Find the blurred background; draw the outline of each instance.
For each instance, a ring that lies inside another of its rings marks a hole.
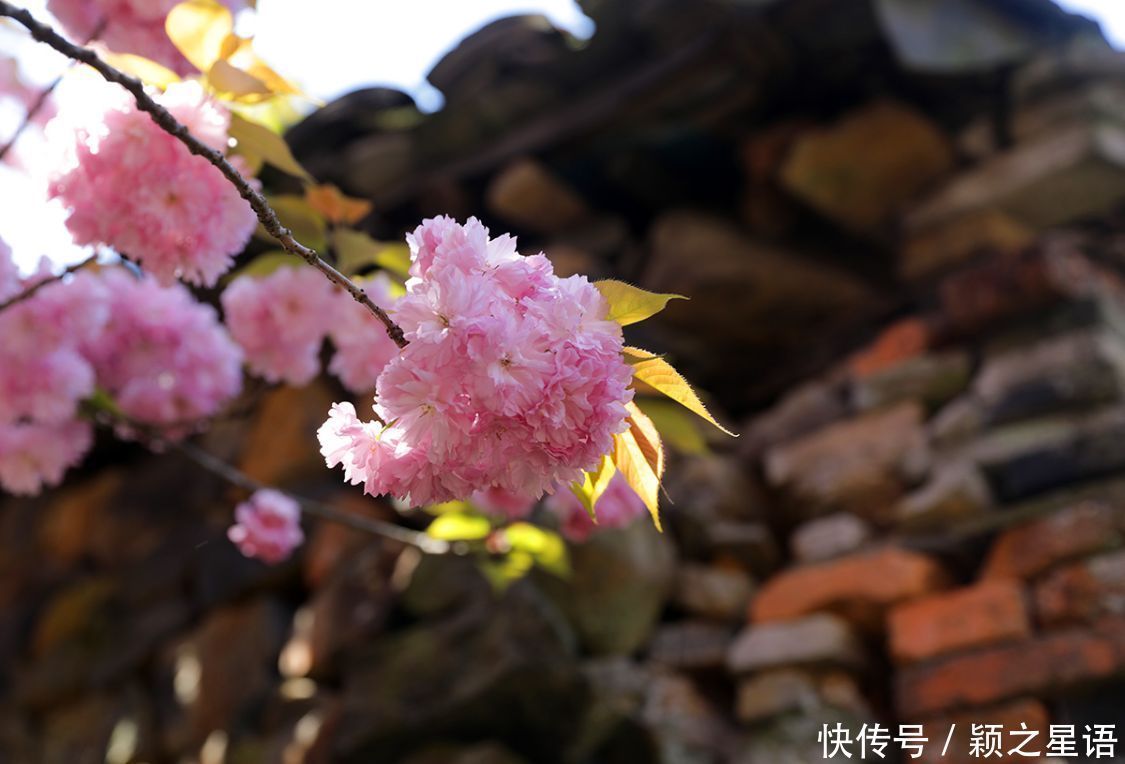
[[[558,272],[617,278],[690,297],[626,334],[630,343],[668,354],[741,438],[681,433],[670,460],[663,536],[647,520],[570,547],[573,575],[565,581],[538,572],[497,594],[468,557],[428,556],[333,525],[307,525],[309,541],[292,562],[274,568],[243,558],[224,537],[235,493],[176,453],[158,454],[107,439],[61,489],[35,500],[0,499],[0,762],[236,764],[266,762],[795,764],[823,761],[822,727],[921,724],[931,740],[921,761],[970,761],[969,723],[1044,731],[1027,749],[1047,753],[1047,725],[1075,725],[1076,755],[1055,760],[1088,761],[1085,725],[1125,723],[1125,293],[1125,55],[1125,7],[1117,0],[683,0],[304,4],[260,0],[258,15],[239,20],[258,34],[260,53],[325,101],[286,131],[295,156],[318,178],[375,205],[363,227],[380,240],[397,240],[427,215],[480,216],[493,231],[518,233],[522,252],[546,251]],[[252,476],[369,516],[402,520],[394,509],[346,488],[317,453],[314,431],[341,390],[325,378],[306,388],[259,387],[200,440]],[[5,235],[28,267],[42,253],[61,263],[83,256],[50,238],[61,213],[21,195],[42,145],[30,134],[20,167],[0,172]],[[49,83],[60,63],[4,27],[0,40],[34,82]],[[894,744],[883,759],[850,746],[851,760],[901,760]],[[265,175],[266,187],[285,189],[285,177]]]

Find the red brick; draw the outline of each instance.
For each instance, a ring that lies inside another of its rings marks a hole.
[[[1037,252],[1024,256],[996,258],[977,266],[963,269],[943,279],[939,288],[941,308],[955,333],[968,334],[990,327],[1003,320],[1041,309],[1061,296],[1060,290],[1055,286],[1043,256]]]
[[[786,620],[817,611],[828,610],[838,613],[864,626],[878,625],[889,606],[942,589],[947,583],[945,572],[934,560],[923,555],[892,547],[888,547],[819,564],[790,569],[767,581],[751,605],[751,616],[754,621]]]
[[[1001,535],[993,545],[981,576],[986,578],[1003,577],[1029,578],[1038,575],[1063,562],[1121,546],[1125,541],[1124,522],[1119,509],[1105,502],[1089,500],[1074,505],[1046,517],[1012,528]]]
[[[901,717],[913,719],[996,703],[1025,695],[1047,695],[1065,691],[1089,682],[1114,678],[1125,673],[1125,617],[1106,618],[1088,628],[1073,629],[1009,645],[988,648],[972,653],[902,668],[896,675],[896,697]]]
[[[891,611],[888,621],[891,653],[898,662],[908,663],[970,648],[1029,637],[1032,631],[1023,587],[1014,580],[985,581],[975,586],[906,603]]]
[[[999,758],[989,757],[988,761],[1004,762],[1027,761],[1027,757],[1014,756],[1008,757],[1007,752],[1022,743],[1022,738],[1011,735],[1010,731],[1021,730],[1021,723],[1028,730],[1036,731],[1040,734],[1023,748],[1028,753],[1045,752],[1050,722],[1049,714],[1042,702],[1031,699],[1021,699],[1004,704],[962,714],[928,719],[924,721],[924,728],[931,741],[917,761],[921,764],[975,764],[983,758],[971,756],[971,732],[973,724],[988,725],[998,725],[1006,732],[1002,737],[1004,755]],[[943,756],[942,751],[946,738],[952,725],[956,725],[947,751]]]
[[[1055,626],[1062,623],[1088,621],[1103,615],[1125,612],[1125,550],[1095,557],[1054,571],[1035,587],[1035,601],[1038,618],[1044,625]]]
[[[882,331],[871,343],[850,358],[849,367],[854,376],[862,378],[897,365],[906,360],[920,356],[928,350],[931,344],[932,334],[930,327],[922,318],[912,317],[895,322]]]

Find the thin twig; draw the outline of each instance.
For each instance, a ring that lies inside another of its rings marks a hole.
[[[51,47],[63,54],[92,68],[108,81],[122,86],[132,95],[140,109],[148,114],[158,126],[183,143],[192,153],[205,159],[220,170],[252,208],[264,228],[287,251],[300,257],[319,270],[331,281],[344,289],[383,323],[390,338],[401,348],[407,344],[402,330],[362,289],[326,261],[314,250],[300,243],[282,223],[263,195],[254,188],[225,157],[223,153],[204,144],[170,113],[149,96],[141,81],[124,73],[102,60],[95,51],[69,42],[50,27],[38,21],[27,11],[0,0],[0,16],[10,17],[26,28],[34,39]]]
[[[297,501],[303,512],[362,531],[370,533],[416,547],[427,553],[441,554],[450,551],[450,545],[446,542],[388,522],[343,512],[325,503],[295,495],[287,491],[281,491]],[[177,450],[199,465],[239,487],[252,491],[265,489],[280,490],[257,481],[214,455],[187,442],[171,441],[159,441],[165,445]]]
[[[60,281],[70,274],[74,273],[92,263],[96,262],[98,255],[95,253],[79,263],[69,266],[59,273],[43,280],[39,281],[12,297],[0,303],[0,312],[35,295],[39,290],[53,283]]]
[[[7,143],[0,147],[0,163],[2,161],[45,106],[49,97],[63,80],[64,75],[60,74],[45,88],[39,92],[35,100],[28,108],[21,122]],[[101,19],[85,41],[87,45],[100,37],[107,27],[107,19]],[[68,68],[74,64],[73,60],[68,63]]]

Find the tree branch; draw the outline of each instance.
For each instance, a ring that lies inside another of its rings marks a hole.
[[[241,488],[251,491],[266,489],[276,490],[289,496],[300,505],[302,512],[333,522],[419,548],[423,553],[442,554],[450,551],[449,543],[388,522],[343,512],[327,504],[293,494],[259,482],[222,460],[190,443],[174,441],[160,441],[163,445],[176,449],[200,466]]]
[[[344,289],[383,323],[390,338],[401,348],[407,345],[402,329],[358,286],[327,262],[314,250],[300,243],[282,223],[263,195],[251,186],[221,152],[206,145],[192,135],[186,127],[148,95],[142,82],[109,65],[92,50],[71,43],[48,26],[38,21],[27,11],[0,0],[0,17],[9,17],[28,29],[32,37],[65,55],[92,68],[108,81],[122,86],[132,95],[139,109],[147,113],[157,125],[184,144],[192,153],[205,159],[218,169],[250,205],[264,228],[287,251],[304,259],[307,263],[320,271],[331,281]]]
[[[96,262],[98,255],[95,253],[79,263],[69,266],[59,273],[35,283],[29,287],[5,301],[0,302],[0,312],[35,295],[38,291],[48,285],[62,280],[68,275],[78,271],[90,264]]]

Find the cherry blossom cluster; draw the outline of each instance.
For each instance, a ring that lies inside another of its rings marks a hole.
[[[178,277],[189,283],[210,286],[233,264],[233,256],[241,251],[256,227],[256,214],[219,170],[202,157],[192,155],[178,139],[163,130],[118,87],[107,91],[105,109],[63,114],[51,124],[55,144],[65,148],[50,176],[49,195],[62,201],[70,211],[66,225],[77,244],[104,244],[135,260],[164,284]],[[227,147],[230,112],[207,96],[197,81],[172,84],[157,100],[206,145],[222,151]]]
[[[244,555],[271,564],[282,562],[305,540],[300,525],[300,508],[296,501],[281,492],[270,489],[262,489],[257,491],[245,502],[238,505],[235,510],[235,524],[228,529],[228,537]]]
[[[474,218],[462,226],[447,216],[426,221],[407,238],[413,260],[405,294],[393,307],[393,315],[410,343],[388,363],[376,382],[375,420],[361,421],[351,403],[336,403],[318,434],[328,466],[343,465],[345,479],[373,495],[389,494],[419,504],[468,497],[476,491],[494,489],[534,497],[576,480],[612,448],[612,435],[624,430],[632,369],[623,361],[620,325],[606,319],[608,306],[598,290],[583,277],[558,278],[544,255],[521,256],[511,236],[490,239],[486,228]]]
[[[165,17],[180,0],[48,0],[47,7],[72,38],[80,42],[87,40],[101,27],[98,39],[115,52],[136,54],[160,63],[183,76],[195,70],[173,44],[165,32]],[[234,12],[247,4],[242,0],[220,0]]]
[[[80,461],[93,442],[90,423],[79,418],[79,404],[101,390],[112,396],[123,415],[139,423],[157,426],[168,436],[187,431],[188,425],[212,415],[241,389],[241,353],[222,328],[213,309],[196,302],[182,285],[164,287],[149,278],[138,279],[117,268],[107,268],[98,273],[82,272],[44,286],[29,297],[0,310],[0,444],[0,488],[16,494],[36,494],[46,485],[58,484],[66,470]],[[0,302],[20,294],[50,274],[46,269],[31,278],[21,278],[6,247],[0,245]]]
[[[263,277],[242,276],[234,280],[224,292],[221,299],[226,321],[232,335],[243,349],[249,370],[269,381],[305,385],[320,372],[319,354],[325,338],[331,338],[336,350],[328,368],[347,388],[357,393],[372,391],[384,367],[399,351],[387,334],[382,323],[341,289],[334,286],[315,270],[301,267],[283,267]],[[362,286],[375,304],[386,310],[393,305],[389,281],[382,273]]]

